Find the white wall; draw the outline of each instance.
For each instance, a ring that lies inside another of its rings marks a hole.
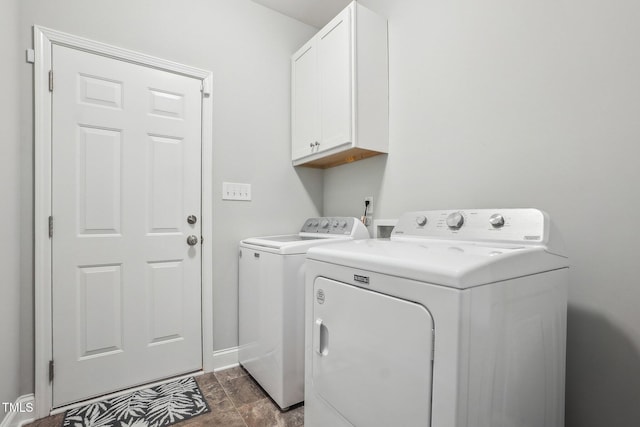
[[[640,237],[637,218],[640,207],[640,25],[640,4],[636,1],[532,1],[488,0],[484,1],[360,0],[389,18],[390,66],[390,154],[325,171],[324,214],[360,214],[364,196],[375,195],[375,216],[392,219],[407,210],[465,207],[538,207],[547,211],[563,233],[571,258],[568,337],[566,426],[571,427],[626,427],[640,424],[640,310],[640,286],[636,244]]]
[[[0,73],[2,84],[0,103],[0,197],[2,203],[0,210],[0,367],[0,402],[14,402],[19,395],[20,353],[19,349],[20,283],[20,250],[21,246],[20,225],[20,186],[18,185],[20,177],[20,135],[18,57],[18,0],[3,0],[1,8],[0,20]],[[0,423],[5,416],[4,409],[0,406]]]
[[[290,161],[290,54],[317,30],[246,0],[184,0],[179,2],[167,0],[115,0],[100,2],[77,0],[22,0],[20,25],[21,47],[32,45],[31,26],[35,24],[142,52],[189,65],[211,70],[214,76],[213,90],[214,204],[213,208],[215,241],[204,243],[213,245],[214,297],[214,345],[217,350],[237,346],[237,244],[241,238],[259,234],[296,232],[305,217],[318,215],[322,209],[322,173],[314,170],[294,171]],[[28,218],[33,217],[32,194],[32,75],[31,66],[24,64],[22,68],[22,121],[23,141],[29,148],[22,152],[23,181],[27,183],[22,205],[23,215]],[[222,202],[221,197],[222,181],[252,183],[253,202]],[[23,276],[32,282],[33,257],[31,246],[23,255]],[[27,333],[23,338],[23,358],[33,358],[32,336]],[[33,315],[31,296],[24,298],[22,309],[28,323]],[[22,382],[25,389],[33,391],[33,371],[26,369]],[[30,243],[33,232],[31,224],[23,227],[24,239]],[[16,161],[15,153],[5,161],[12,163]]]

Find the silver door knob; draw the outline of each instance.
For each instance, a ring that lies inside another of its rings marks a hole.
[[[314,147],[314,143],[312,143],[314,142],[310,143],[310,148],[313,148]]]
[[[316,146],[316,147],[320,145],[320,142],[316,141],[314,145]]]
[[[188,245],[193,246],[197,244],[198,243],[198,239],[197,236],[193,235],[189,235],[187,238],[187,241]]]
[[[196,224],[197,220],[197,217],[194,215],[189,215],[187,218],[187,220],[188,224],[192,224],[190,225]]]

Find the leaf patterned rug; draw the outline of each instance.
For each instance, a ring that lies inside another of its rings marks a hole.
[[[193,376],[160,385],[84,406],[67,411],[62,427],[164,427],[211,411]]]

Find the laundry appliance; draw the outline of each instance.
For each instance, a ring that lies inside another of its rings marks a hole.
[[[240,242],[239,263],[239,362],[283,410],[302,401],[304,396],[304,264],[306,253],[309,248],[334,242],[370,238],[367,229],[357,218],[344,217],[307,218],[298,234],[249,238]]]
[[[320,246],[309,249],[306,262],[305,427],[378,427],[399,426],[470,427],[564,427],[565,352],[568,260],[558,234],[546,214],[537,209],[473,209],[410,212],[401,216],[389,240],[366,240]]]

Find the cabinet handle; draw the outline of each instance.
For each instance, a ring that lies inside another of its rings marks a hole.
[[[314,147],[314,143],[310,143],[310,148],[313,148]]]
[[[320,144],[317,140],[314,145],[315,145],[317,148]]]

